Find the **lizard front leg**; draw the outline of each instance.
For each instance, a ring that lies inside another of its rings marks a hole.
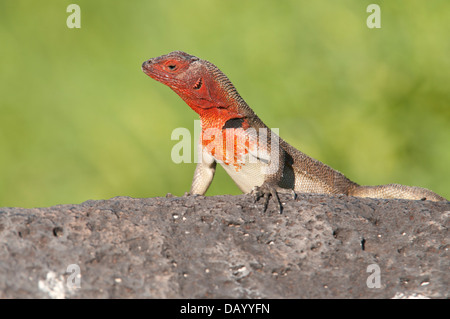
[[[264,197],[264,213],[267,209],[270,198],[272,197],[278,207],[279,214],[281,214],[283,210],[282,204],[278,195],[279,192],[284,192],[288,191],[280,186],[282,180],[286,162],[286,152],[279,144],[280,141],[278,135],[273,134],[268,144],[270,151],[270,157],[267,159],[260,158],[261,163],[269,164],[262,167],[265,175],[264,183],[260,186],[254,187],[252,192],[255,197],[255,202]],[[293,190],[290,191],[292,194]]]
[[[195,194],[204,195],[209,187],[213,179],[215,172],[217,163],[213,157],[205,151],[203,149],[202,153],[201,160],[197,165],[194,174],[190,190],[190,194]],[[201,145],[198,146],[201,147]]]

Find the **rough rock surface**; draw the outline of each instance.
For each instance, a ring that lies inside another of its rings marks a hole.
[[[251,195],[206,197],[198,196],[139,199],[120,197],[107,200],[91,200],[78,205],[63,205],[46,208],[25,209],[19,208],[0,208],[0,298],[448,298],[450,277],[449,234],[450,201],[438,203],[417,201],[361,199],[346,196],[300,195],[296,201],[282,195],[285,208],[282,216],[274,211],[275,206],[272,201],[266,214],[261,212],[262,202],[253,203]]]

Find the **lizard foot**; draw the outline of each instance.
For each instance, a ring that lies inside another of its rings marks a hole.
[[[273,198],[278,207],[278,212],[281,214],[283,210],[283,207],[281,202],[279,198],[277,188],[266,183],[264,183],[264,184],[258,187],[254,187],[251,193],[254,197],[254,202],[256,203],[259,199],[264,197],[264,207],[263,212],[267,211],[269,201],[271,197]]]

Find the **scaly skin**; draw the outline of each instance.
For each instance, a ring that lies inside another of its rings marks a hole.
[[[202,160],[196,167],[190,193],[203,195],[207,190],[214,176],[216,163],[220,163],[242,191],[246,193],[253,191],[257,198],[265,196],[265,210],[270,196],[276,198],[280,212],[282,208],[277,193],[286,191],[333,194],[343,194],[351,196],[381,198],[399,198],[417,200],[445,201],[446,199],[427,189],[394,184],[375,186],[361,186],[351,181],[339,172],[299,151],[271,132],[241,97],[229,79],[212,63],[180,51],[175,51],[168,54],[145,61],[141,69],[150,77],[168,86],[175,92],[201,117],[202,137],[200,143],[202,151]],[[265,139],[264,132],[268,132]]]

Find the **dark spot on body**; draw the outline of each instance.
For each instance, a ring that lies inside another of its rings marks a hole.
[[[223,129],[236,128],[242,128],[244,121],[244,119],[242,118],[234,118],[229,120],[224,124]]]

